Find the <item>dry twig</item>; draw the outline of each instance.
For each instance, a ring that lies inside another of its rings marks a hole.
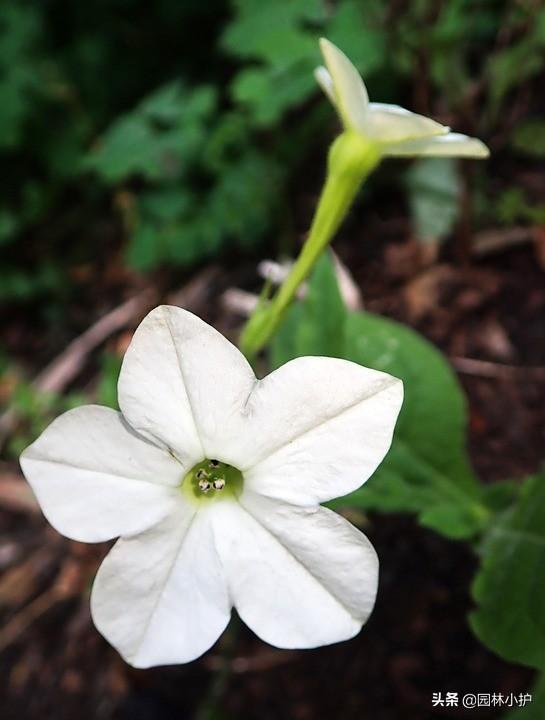
[[[523,381],[545,381],[545,367],[527,367],[508,365],[482,360],[463,357],[452,357],[451,361],[453,365],[460,373],[470,375],[486,378],[501,379],[511,379]]]
[[[69,344],[43,371],[39,373],[32,383],[32,387],[38,391],[58,393],[65,389],[77,376],[83,367],[90,353],[108,339],[112,335],[125,327],[133,318],[141,316],[155,301],[156,295],[154,289],[148,288],[137,295],[110,311]],[[0,418],[0,449],[17,422],[18,415],[15,408],[9,408]]]
[[[81,591],[81,573],[77,563],[71,562],[65,565],[55,584],[25,607],[10,620],[0,631],[0,653],[19,639],[31,624],[42,616],[53,606],[60,602],[76,595]]]
[[[12,511],[17,512],[34,514],[39,512],[39,507],[35,497],[29,485],[25,482],[20,474],[13,472],[0,472],[0,507]]]

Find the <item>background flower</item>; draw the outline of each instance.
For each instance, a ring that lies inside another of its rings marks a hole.
[[[490,153],[482,141],[462,134],[450,132],[449,128],[429,118],[411,112],[397,105],[370,102],[365,85],[357,70],[343,52],[327,39],[321,38],[320,45],[327,67],[320,67],[315,72],[316,78],[337,110],[345,128],[361,134],[380,147],[381,154],[385,156],[450,156],[484,158]]]

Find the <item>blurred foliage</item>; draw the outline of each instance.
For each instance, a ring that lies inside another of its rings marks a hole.
[[[529,120],[520,124],[514,129],[513,138],[513,147],[529,155],[541,158],[545,157],[545,121],[541,120]]]
[[[545,223],[545,203],[533,204],[528,201],[522,188],[518,187],[513,187],[505,190],[497,197],[495,208],[497,219],[501,224],[508,225],[512,225],[521,222],[531,224],[541,224]]]
[[[32,384],[19,378],[16,369],[11,366],[7,357],[0,356],[0,374],[13,386],[9,394],[11,412],[16,413],[18,424],[18,433],[9,439],[7,450],[9,454],[18,457],[24,448],[28,445],[59,415],[68,410],[85,404],[91,401],[118,410],[117,395],[117,383],[121,366],[121,360],[118,355],[105,351],[99,359],[99,373],[97,382],[89,392],[75,391],[63,394],[48,392],[35,388]]]
[[[122,361],[118,355],[110,352],[104,352],[101,358],[100,367],[101,365],[101,372],[99,376],[99,382],[95,392],[95,399],[98,404],[103,405],[119,410],[117,394],[117,387]]]
[[[20,432],[10,440],[8,448],[10,453],[16,456],[46,428],[56,416],[68,410],[79,406],[87,402],[87,396],[82,393],[71,393],[63,395],[36,390],[30,383],[18,382],[11,397],[11,408],[17,415],[20,426]]]
[[[186,267],[229,249],[253,249],[266,237],[281,237],[291,205],[286,190],[291,176],[307,164],[318,146],[322,157],[335,120],[326,103],[294,113],[319,93],[311,71],[320,61],[316,39],[322,33],[341,46],[360,68],[376,100],[402,102],[422,112],[455,118],[456,129],[488,137],[500,130],[512,152],[543,157],[543,123],[531,117],[510,136],[512,121],[500,110],[517,102],[545,65],[545,9],[536,2],[449,0],[392,4],[386,0],[297,0],[214,0],[209,2],[161,0],[151,5],[140,0],[99,0],[90,7],[61,0],[4,0],[0,9],[0,151],[4,171],[0,192],[0,295],[3,300],[21,301],[58,295],[71,283],[69,269],[75,262],[94,258],[91,243],[73,242],[82,233],[79,223],[103,213],[109,197],[123,222],[127,262],[141,272],[172,263]],[[458,207],[454,166],[426,163],[413,171],[407,181],[417,237],[437,240],[451,233]],[[518,218],[532,223],[534,216],[521,210]],[[393,182],[404,173],[401,163],[392,173]],[[492,193],[485,185],[483,207]],[[28,248],[29,237],[37,251]]]
[[[545,670],[545,470],[523,484],[518,502],[493,526],[482,547],[482,568],[473,584],[473,595],[479,607],[471,615],[472,627],[482,642],[506,659]]]

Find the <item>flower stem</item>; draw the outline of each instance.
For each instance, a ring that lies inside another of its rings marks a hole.
[[[307,278],[318,259],[338,229],[347,213],[362,183],[370,172],[376,167],[380,159],[380,149],[355,131],[345,131],[333,143],[329,152],[327,177],[307,239],[298,258],[292,267],[290,272],[272,299],[262,298],[256,309],[248,321],[241,334],[240,346],[245,355],[251,360],[268,342],[280,325],[300,285]]]

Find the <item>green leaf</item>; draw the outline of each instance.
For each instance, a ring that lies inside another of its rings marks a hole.
[[[270,348],[270,360],[273,367],[277,367],[291,359],[303,355],[318,355],[342,357],[344,342],[347,313],[339,291],[334,269],[328,252],[317,261],[304,302],[292,306]]]
[[[459,538],[471,536],[481,528],[489,515],[483,504],[481,489],[469,464],[465,449],[467,423],[465,399],[456,377],[442,355],[428,342],[412,330],[395,322],[369,314],[351,313],[346,327],[345,358],[390,373],[404,380],[405,398],[391,450],[373,478],[349,498],[353,504],[385,511],[409,510],[418,513],[420,522],[449,537]]]
[[[545,120],[529,120],[517,126],[514,131],[512,143],[514,148],[532,156],[541,158],[545,157]]]
[[[385,32],[382,26],[384,11],[382,3],[372,0],[363,4],[355,0],[345,0],[330,10],[330,17],[325,13],[323,4],[315,0],[278,0],[273,3],[264,3],[257,0],[236,0],[236,16],[228,26],[222,38],[222,46],[233,55],[254,64],[245,66],[236,76],[231,86],[232,97],[238,103],[248,108],[255,124],[269,126],[277,122],[288,109],[301,103],[319,89],[313,77],[313,69],[323,62],[319,52],[317,40],[320,34],[325,34],[345,51],[361,72],[368,74],[375,71],[384,63],[386,56]]]
[[[339,46],[363,75],[368,76],[380,68],[385,62],[387,53],[386,40],[386,34],[383,27],[385,13],[384,3],[376,0],[367,0],[364,4],[358,0],[345,0],[338,8],[331,19],[327,29],[327,38]]]
[[[199,194],[191,190],[188,183],[177,185],[165,185],[141,194],[138,207],[138,221],[127,250],[128,261],[139,270],[147,270],[158,266],[165,261],[186,265],[209,257],[223,247],[232,246],[243,248],[251,246],[257,242],[271,225],[278,198],[281,170],[275,162],[256,152],[247,151],[233,163],[224,168],[207,191]]]
[[[522,221],[534,224],[541,224],[545,223],[545,205],[533,205],[529,203],[523,190],[519,187],[512,187],[504,190],[498,197],[495,204],[494,213],[501,223],[508,226]]]
[[[539,675],[536,683],[530,693],[531,697],[531,701],[526,705],[510,712],[505,716],[501,720],[543,720],[543,709],[545,706],[545,674]]]
[[[117,397],[117,387],[122,361],[120,357],[113,353],[109,352],[104,352],[101,358],[101,369],[100,378],[96,392],[96,400],[99,404],[108,406],[116,410],[119,409]]]
[[[337,501],[335,505],[351,505],[382,511],[403,511],[417,513],[421,523],[449,537],[458,538],[469,537],[480,531],[490,515],[480,486],[469,464],[465,450],[466,410],[464,397],[456,377],[443,357],[432,345],[410,329],[393,321],[367,313],[344,312],[344,320],[339,307],[338,290],[332,282],[332,268],[328,272],[323,264],[330,262],[324,256],[313,274],[307,299],[292,309],[272,345],[271,362],[275,367],[298,355],[328,354],[344,358],[398,377],[404,381],[405,398],[390,452],[373,477],[358,491]]]
[[[319,62],[319,54],[316,30],[309,30],[309,23],[315,24],[325,16],[319,0],[300,0],[296,3],[289,0],[278,0],[274,3],[264,3],[254,0],[238,0],[235,4],[237,15],[222,37],[222,46],[232,54],[242,59],[257,61],[258,64],[247,66],[238,73],[231,86],[232,97],[239,104],[249,109],[256,125],[269,126],[278,121],[287,109],[302,102],[315,90],[316,86],[313,76],[313,70]]]
[[[460,210],[460,193],[461,189],[456,160],[449,158],[426,158],[416,161],[413,165],[407,175],[407,184],[409,192],[409,201],[416,237],[424,242],[431,242],[441,240],[451,232],[459,216]]]
[[[318,0],[300,0],[296,2],[289,0],[277,0],[273,3],[264,3],[260,0],[236,0],[234,4],[236,9],[236,19],[228,26],[222,38],[222,45],[234,55],[245,59],[259,59],[276,68],[287,68],[294,64],[311,56],[318,56],[319,52],[313,35],[308,32],[307,23],[316,22],[324,18],[322,3]]]
[[[109,183],[116,183],[134,176],[140,176],[149,180],[167,180],[178,179],[199,156],[205,147],[208,133],[207,123],[215,108],[215,94],[211,87],[205,86],[198,87],[191,92],[178,83],[173,83],[161,88],[145,99],[132,111],[118,118],[104,134],[100,141],[83,162],[83,168],[93,170]]]
[[[482,549],[482,564],[473,584],[473,596],[479,607],[470,616],[471,626],[481,641],[496,653],[508,660],[541,669],[545,669],[545,468],[541,473],[524,481],[516,505],[493,525]]]
[[[248,68],[238,73],[231,87],[233,99],[239,104],[248,108],[251,112],[255,123],[261,126],[270,126],[277,122],[288,108],[299,103],[309,96],[315,88],[315,82],[313,78],[313,70],[316,64],[307,59],[285,70],[265,71],[260,68]]]
[[[523,83],[541,72],[545,66],[545,10],[539,9],[529,9],[520,20],[517,34],[512,27],[512,34],[520,38],[513,44],[491,55],[488,62],[488,68],[490,87],[490,106],[493,117],[498,112],[507,94],[517,88]]]

